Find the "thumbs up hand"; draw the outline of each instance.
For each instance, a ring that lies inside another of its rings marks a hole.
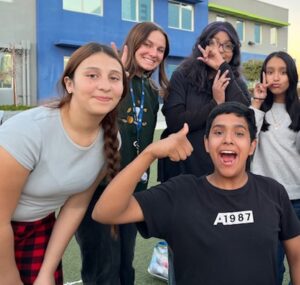
[[[187,123],[185,123],[182,129],[176,133],[170,135],[166,138],[155,142],[149,145],[148,149],[154,158],[160,158],[169,157],[173,161],[185,160],[189,156],[192,154],[193,148],[191,144],[187,138],[187,136],[189,129]]]

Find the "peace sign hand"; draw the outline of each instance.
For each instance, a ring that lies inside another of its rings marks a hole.
[[[252,106],[259,109],[267,96],[267,89],[270,85],[270,83],[267,83],[266,78],[265,72],[263,72],[263,78],[262,83],[257,83],[254,88],[253,93],[254,97],[253,95]]]

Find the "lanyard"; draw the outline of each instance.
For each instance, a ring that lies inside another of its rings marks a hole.
[[[130,81],[130,92],[132,100],[134,120],[136,124],[136,142],[135,140],[133,144],[136,148],[137,152],[137,154],[139,154],[140,142],[140,135],[142,124],[144,109],[145,92],[144,89],[144,79],[142,76],[142,87],[141,94],[140,105],[138,108],[136,105],[135,95],[133,90],[132,81]]]

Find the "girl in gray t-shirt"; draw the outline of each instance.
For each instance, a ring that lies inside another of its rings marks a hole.
[[[296,146],[297,142],[297,134],[300,130],[300,102],[298,96],[297,89],[298,77],[296,65],[292,57],[285,52],[280,51],[269,54],[263,64],[261,72],[261,82],[256,85],[254,89],[254,96],[252,102],[252,106],[254,110],[258,131],[257,135],[258,143],[251,165],[251,169],[254,173],[267,176],[275,179],[284,186],[287,191],[290,200],[297,215],[300,221],[300,180],[299,175],[300,153]],[[284,271],[284,249],[280,244],[278,254],[278,284],[282,284]]]
[[[0,268],[1,284],[62,284],[61,258],[68,243],[80,223],[95,189],[104,176],[111,178],[118,172],[120,143],[116,121],[116,109],[121,99],[125,96],[127,87],[125,71],[119,59],[111,48],[97,43],[89,43],[75,51],[69,60],[59,83],[62,99],[56,104],[31,109],[15,116],[4,123],[0,128],[0,247]],[[61,208],[56,220],[55,211]]]

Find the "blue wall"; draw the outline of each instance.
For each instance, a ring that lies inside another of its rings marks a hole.
[[[122,21],[121,16],[121,0],[104,0],[104,6],[103,17],[89,14],[71,12],[62,9],[62,0],[51,0],[51,4],[47,1],[41,0],[37,0],[37,88],[38,92],[37,97],[38,103],[50,98],[56,96],[55,86],[63,70],[63,57],[68,56],[78,47],[83,44],[92,41],[97,41],[108,45],[112,40],[119,46],[121,46],[128,32],[136,22]],[[207,0],[205,0],[201,3],[195,4],[195,8],[194,31],[192,32],[168,28],[168,16],[166,11],[168,10],[168,1],[164,0],[154,0],[154,21],[164,28],[164,29],[169,36],[171,49],[169,54],[173,57],[172,64],[177,61],[179,63],[182,58],[190,54],[193,44],[208,21],[208,13]]]
[[[261,60],[263,61],[265,59],[267,55],[261,54],[248,53],[242,52],[241,55],[241,61],[244,62],[250,60]]]

